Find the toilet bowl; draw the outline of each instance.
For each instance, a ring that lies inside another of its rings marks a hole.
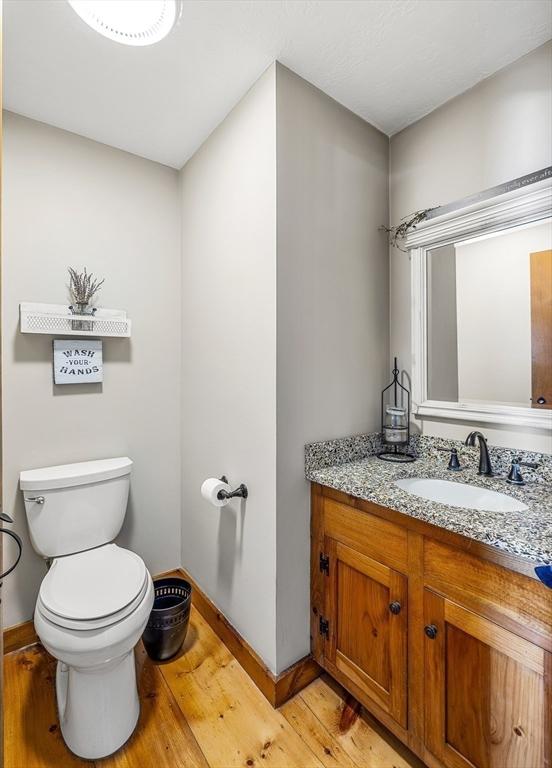
[[[136,554],[111,542],[121,526],[127,500],[131,460],[124,458],[22,472],[20,477],[33,545],[42,556],[53,558],[49,570],[41,584],[34,614],[35,630],[46,650],[57,660],[56,695],[61,732],[69,749],[81,758],[98,759],[111,754],[121,747],[131,736],[138,720],[140,710],[136,679],[134,648],[143,632],[153,605],[154,591],[152,579],[142,559]]]
[[[47,651],[58,660],[56,676],[56,692],[61,732],[68,747],[79,756],[92,759],[108,755],[116,751],[132,734],[139,716],[139,707],[133,650],[145,627],[154,601],[153,582],[142,561],[133,553],[110,544],[87,552],[55,559],[41,586],[34,617],[36,631]],[[134,558],[140,563],[130,563],[138,567],[128,569],[129,558]]]

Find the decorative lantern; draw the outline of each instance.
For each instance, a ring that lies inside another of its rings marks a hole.
[[[398,381],[399,370],[397,364],[397,358],[394,357],[393,380],[382,392],[381,410],[382,414],[382,434],[383,450],[377,455],[382,460],[398,462],[410,462],[415,460],[415,456],[408,452],[410,437],[409,419],[410,413],[410,391]]]

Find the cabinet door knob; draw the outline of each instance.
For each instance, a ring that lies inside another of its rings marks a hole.
[[[395,615],[399,614],[401,610],[401,606],[400,602],[396,601],[394,601],[390,603],[389,608],[390,612]]]
[[[542,396],[541,396],[537,399],[537,403],[543,405],[541,404],[546,404],[546,399]]]
[[[435,639],[437,635],[437,627],[433,624],[425,626],[424,631],[426,635],[429,639]]]

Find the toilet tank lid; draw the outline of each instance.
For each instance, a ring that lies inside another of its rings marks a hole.
[[[87,484],[115,478],[125,475],[130,474],[133,462],[128,456],[115,458],[98,460],[46,467],[23,471],[20,474],[20,490],[31,490],[36,491],[63,488]]]

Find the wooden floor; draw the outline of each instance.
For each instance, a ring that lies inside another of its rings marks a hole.
[[[194,609],[183,654],[170,663],[154,665],[140,646],[137,652],[140,685],[141,713],[139,725],[130,742],[114,756],[94,763],[76,758],[66,749],[60,733],[55,706],[54,682],[55,662],[38,644],[6,655],[4,670],[4,707],[5,717],[4,746],[5,768],[63,768],[78,765],[125,768],[251,768],[262,766],[269,768],[394,768],[421,767],[419,762],[367,715],[363,714],[345,734],[339,732],[344,692],[328,678],[319,678],[277,711],[273,709],[227,649]]]

